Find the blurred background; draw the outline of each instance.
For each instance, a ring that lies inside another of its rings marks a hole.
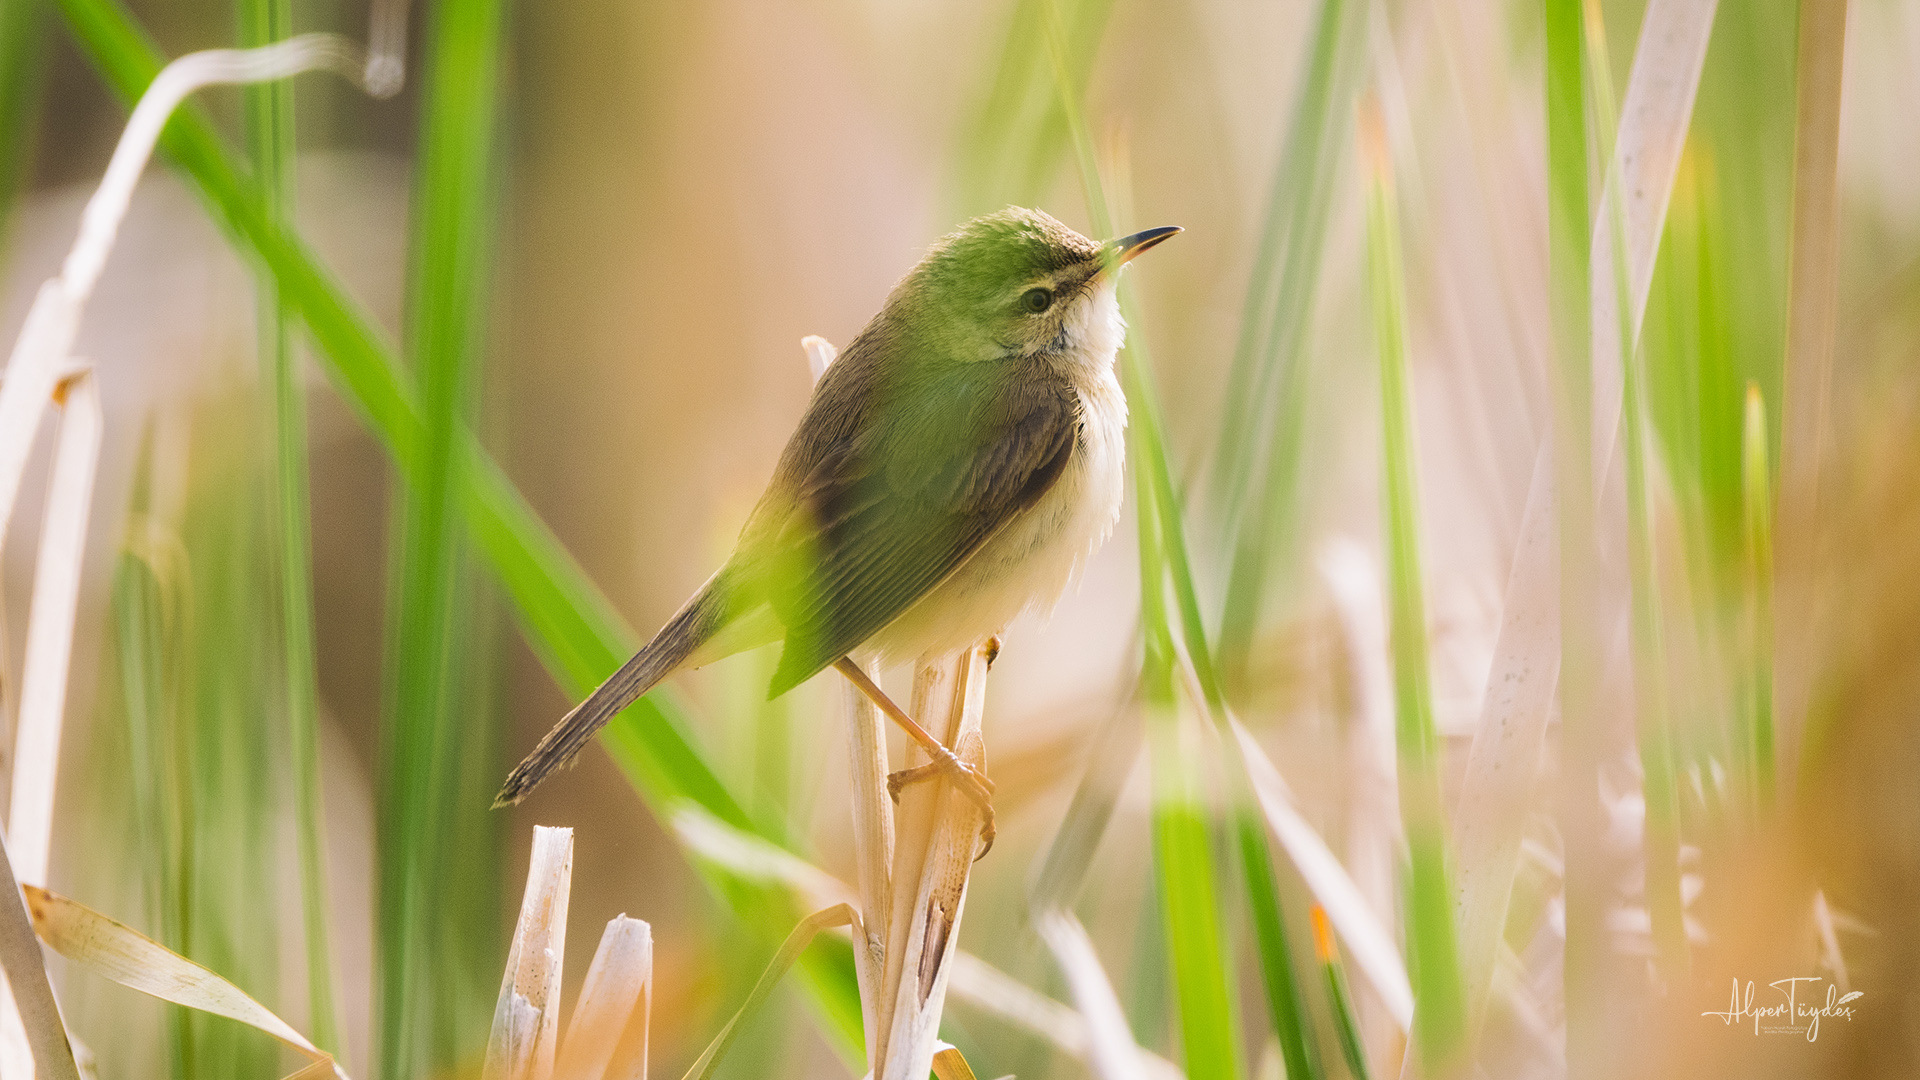
[[[1436,774],[1446,815],[1459,813],[1513,609],[1531,480],[1553,422],[1546,22],[1540,2],[1061,0],[506,4],[413,4],[404,90],[381,101],[323,74],[296,79],[288,217],[336,291],[369,317],[432,417],[470,426],[592,588],[581,622],[628,648],[664,621],[723,558],[808,398],[805,334],[845,344],[932,241],[968,217],[1018,202],[1094,234],[1176,223],[1187,231],[1131,268],[1132,364],[1153,389],[1207,642],[1180,632],[1182,656],[1200,655],[1404,956],[1415,914],[1396,788],[1378,345],[1369,275],[1369,183],[1385,184],[1398,215]],[[1791,0],[1719,6],[1639,333],[1646,511],[1602,500],[1594,528],[1599,604],[1585,757],[1602,799],[1575,910],[1600,910],[1600,957],[1570,981],[1560,709],[1512,764],[1519,864],[1473,1055],[1487,1075],[1910,1076],[1920,1058],[1911,898],[1920,886],[1920,563],[1920,9],[1909,0],[1844,5],[1831,381],[1811,505],[1782,490],[1787,385],[1805,17]],[[653,1066],[683,1070],[735,1008],[802,909],[728,878],[675,833],[659,750],[592,751],[511,812],[486,809],[501,775],[612,664],[556,644],[464,508],[460,454],[443,489],[407,483],[336,358],[291,320],[307,407],[313,644],[335,1046],[354,1076],[477,1076],[535,823],[576,828],[569,986],[616,913],[650,921],[657,944]],[[97,368],[107,411],[66,716],[50,884],[221,972],[306,1031],[316,1031],[289,672],[275,425],[255,248],[224,202],[161,153],[139,188],[74,350]],[[1030,887],[1048,858],[1085,862],[1068,901],[1087,926],[1139,1045],[1201,1077],[1189,1000],[1142,720],[1207,731],[1205,702],[1184,697],[1163,722],[1142,682],[1142,559],[1132,498],[1111,540],[1052,618],[1013,625],[991,679],[986,729],[1001,835],[974,873],[960,946],[1056,1002],[1068,990],[1030,922]],[[138,30],[166,57],[242,41],[246,4],[0,0],[0,325],[9,340],[63,256],[125,120]],[[841,688],[829,677],[765,703],[774,655],[756,652],[677,679],[662,707],[753,829],[844,882],[854,877]],[[270,1076],[281,1053],[262,1035],[172,1009],[73,969],[55,980],[70,1024],[107,1075]],[[1207,969],[1226,991],[1227,1075],[1282,1076],[1286,1059],[1269,1005],[1218,745],[1197,752],[1220,932]],[[816,981],[790,980],[729,1056],[722,1075],[859,1076],[859,1052]],[[1088,1076],[1085,1062],[1006,1009],[956,990],[942,1030],[983,1076]],[[1643,3],[1603,0],[1588,11],[1591,221],[1601,222],[1612,114],[1640,62]],[[1276,847],[1278,898],[1315,1075],[1354,1074],[1308,926],[1319,895]],[[47,425],[4,546],[0,715],[12,720],[53,432]],[[1863,993],[1813,1041],[1720,1022],[1729,984],[1801,976]],[[1372,1074],[1397,1074],[1407,1039],[1375,985],[1352,972],[1353,1019]],[[246,93],[216,88],[195,98],[255,194]],[[367,38],[365,3],[293,0],[292,29]],[[1361,98],[1380,115],[1385,161],[1368,167],[1354,132]],[[1663,647],[1636,655],[1628,597],[1661,618]],[[1569,1015],[1620,1050],[1603,1062],[1567,1049]],[[1628,529],[1645,527],[1652,574],[1628,573]],[[1106,816],[1079,809],[1103,784],[1117,792]]]

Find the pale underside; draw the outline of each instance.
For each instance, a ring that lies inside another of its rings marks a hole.
[[[1049,615],[1096,550],[1109,537],[1123,501],[1126,401],[1112,369],[1125,329],[1111,285],[1086,296],[1067,328],[1068,348],[1048,355],[1077,392],[1082,422],[1079,439],[1061,476],[1037,501],[991,535],[952,574],[854,651],[857,658],[888,663],[914,661],[962,649],[1000,632],[1023,612]],[[785,638],[786,628],[769,605],[761,604],[720,631],[689,659],[692,667]]]

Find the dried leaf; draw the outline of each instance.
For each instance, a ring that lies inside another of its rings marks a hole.
[[[36,886],[22,886],[36,934],[52,949],[71,961],[117,983],[179,1005],[228,1018],[263,1031],[310,1058],[313,1063],[291,1075],[302,1078],[332,1074],[346,1080],[346,1073],[324,1052],[280,1018],[225,979],[122,924],[82,904]]]

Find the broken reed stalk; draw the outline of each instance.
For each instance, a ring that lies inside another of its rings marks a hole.
[[[901,793],[892,853],[883,972],[875,998],[862,1004],[876,1022],[872,1064],[874,1080],[901,1080],[923,1077],[930,1071],[969,876],[982,823],[981,811],[944,778],[909,786]],[[984,642],[968,650],[916,668],[910,714],[964,762],[984,772],[985,758],[981,728],[987,672],[994,645]],[[918,747],[907,748],[909,768],[929,761]],[[884,763],[877,777],[871,777],[884,785]]]
[[[85,369],[60,383],[53,394],[62,412],[36,566],[23,664],[20,705],[16,728],[8,839],[15,872],[24,884],[46,885],[49,857],[55,781],[88,521],[103,430],[103,419],[97,383]]]
[[[484,1080],[548,1080],[554,1071],[573,849],[572,829],[536,827],[523,900],[502,982],[482,1071]]]
[[[47,882],[59,750],[90,509],[103,432],[103,416],[96,379],[85,368],[57,383],[50,398],[63,408],[34,576],[13,754],[12,785],[7,834],[14,874],[21,883],[44,886]],[[0,1062],[7,1076],[29,1079],[35,1074],[27,1042],[30,1033],[8,984],[0,984]]]
[[[78,1080],[78,1069],[46,974],[44,957],[31,924],[4,842],[0,840],[0,933],[0,969],[5,971],[7,982],[7,1018],[18,1027],[18,1036],[27,1046],[24,1071],[15,1063],[10,1063],[9,1077],[42,1075],[51,1080]],[[19,987],[17,1003],[11,987]]]
[[[846,702],[857,885],[863,920],[855,929],[854,956],[862,1007],[867,1058],[870,1063],[879,1061],[879,1050],[883,1044],[878,1005],[885,968],[892,901],[892,859],[895,843],[894,807],[887,790],[887,750],[883,720],[876,705],[851,684],[841,680]],[[870,677],[877,678],[878,670],[872,665],[864,665]]]
[[[595,1080],[606,1077],[646,1079],[649,1035],[653,945],[650,924],[621,914],[608,923],[577,998],[553,1074],[563,1080]]]

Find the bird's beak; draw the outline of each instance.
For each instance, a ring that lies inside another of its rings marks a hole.
[[[1110,273],[1140,254],[1184,230],[1176,226],[1168,226],[1147,229],[1108,241],[1103,247],[1106,271]]]

